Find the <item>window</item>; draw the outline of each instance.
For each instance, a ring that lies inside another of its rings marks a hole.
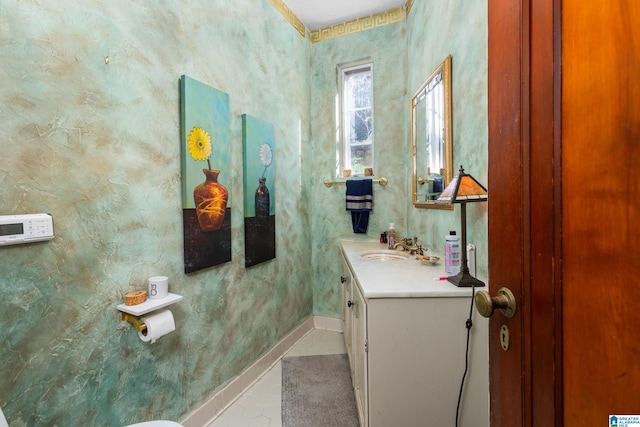
[[[374,159],[373,104],[373,64],[369,62],[361,62],[339,67],[339,91],[338,114],[339,124],[337,158],[338,162],[337,174],[342,176],[342,171],[350,169],[355,177],[364,175],[364,169],[369,167],[373,168]]]

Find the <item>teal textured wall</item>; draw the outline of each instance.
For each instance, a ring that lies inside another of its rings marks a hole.
[[[400,235],[417,235],[429,245],[440,245],[446,230],[459,226],[459,212],[417,210],[410,204],[409,97],[449,52],[453,57],[454,165],[463,159],[467,170],[486,183],[486,1],[460,6],[416,0],[407,21],[313,44],[301,37],[267,1],[207,2],[201,0],[140,2],[86,0],[61,2],[0,0],[0,116],[4,119],[0,128],[0,214],[48,212],[54,216],[56,238],[52,242],[0,248],[0,404],[12,426],[69,425],[115,426],[150,419],[182,419],[310,315],[340,316],[338,238],[375,238],[393,221]],[[231,152],[232,262],[188,275],[183,274],[178,78],[182,73],[230,94]],[[353,235],[349,214],[344,209],[344,185],[327,188],[321,183],[335,172],[336,65],[367,58],[374,59],[376,179],[383,175],[390,179],[387,187],[374,186],[374,208],[366,235]],[[244,263],[241,114],[245,113],[275,124],[277,190],[276,259],[245,270]],[[169,275],[171,291],[185,297],[172,308],[178,329],[151,345],[142,342],[115,309],[129,290],[144,288],[147,277],[158,274]],[[480,274],[486,276],[486,208],[479,204],[468,208],[471,240],[478,244]]]
[[[460,163],[482,183],[487,183],[487,1],[461,4],[431,0],[415,0],[406,20],[396,24],[317,43],[312,48],[311,105],[312,171],[310,195],[311,209],[314,313],[333,316],[340,315],[339,265],[331,262],[339,255],[336,241],[341,238],[375,239],[394,221],[398,236],[405,237],[418,236],[421,243],[437,253],[444,253],[444,236],[450,230],[460,231],[459,206],[453,211],[418,209],[411,204],[410,98],[447,55],[452,54],[452,85],[453,161],[456,173]],[[374,184],[374,205],[366,235],[353,233],[349,214],[344,207],[345,185],[323,188],[322,181],[335,175],[335,126],[336,68],[339,64],[372,58],[374,65],[374,90],[375,178],[386,176],[390,183],[384,188]],[[487,205],[481,203],[472,205],[467,209],[468,241],[477,245],[477,276],[487,279]]]
[[[454,176],[462,163],[466,172],[471,174],[482,184],[487,185],[488,158],[487,77],[487,1],[455,2],[428,0],[416,0],[407,19],[407,56],[409,65],[407,78],[408,96],[407,102],[424,81],[448,55],[452,55],[452,126]],[[456,230],[460,235],[460,209],[457,205],[454,210],[410,209],[407,218],[408,228],[416,233],[428,247],[440,253],[444,253],[444,239],[449,230]],[[483,280],[487,280],[487,203],[478,203],[467,206],[468,242],[476,244],[477,264],[477,276]],[[407,173],[410,178],[411,170],[408,165]]]
[[[310,247],[307,184],[302,159],[308,146],[310,41],[302,38],[266,0],[241,0],[236,2],[87,0],[61,2],[0,0],[0,114],[3,118],[0,128],[0,214],[48,212],[54,216],[56,238],[52,242],[0,248],[0,404],[12,426],[116,426],[149,419],[182,419],[312,313],[312,289],[308,284]],[[231,124],[231,150],[232,262],[186,276],[183,272],[179,118],[179,78],[182,73],[230,94]],[[277,200],[277,259],[248,269],[244,268],[242,152],[241,116],[245,112],[275,125],[277,184],[284,195]],[[129,324],[120,320],[116,308],[129,290],[145,288],[147,277],[159,274],[170,276],[170,291],[185,296],[183,301],[171,307],[178,329],[151,345],[142,342]]]
[[[366,239],[378,239],[381,232],[387,229],[389,222],[395,222],[399,235],[405,231],[407,208],[407,198],[406,163],[410,153],[406,142],[406,121],[408,105],[405,88],[406,65],[405,44],[405,21],[399,23],[313,44],[312,57],[311,100],[312,172],[310,193],[312,218],[312,261],[314,277],[314,313],[340,317],[340,265],[334,261],[339,257],[338,239],[343,238]],[[385,187],[375,184],[373,190],[373,210],[370,214],[367,234],[353,234],[351,214],[345,210],[345,185],[336,185],[326,189],[322,182],[328,178],[335,179],[336,161],[336,119],[337,65],[370,58],[373,62],[374,98],[374,178],[387,177],[390,183]]]

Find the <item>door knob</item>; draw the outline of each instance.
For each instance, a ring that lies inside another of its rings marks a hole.
[[[475,296],[475,301],[478,312],[484,317],[490,317],[495,309],[499,309],[500,311],[505,317],[510,318],[514,316],[516,311],[516,303],[513,293],[507,288],[502,288],[500,289],[495,297],[491,297],[487,291],[478,291]]]

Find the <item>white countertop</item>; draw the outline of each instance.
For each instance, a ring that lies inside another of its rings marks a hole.
[[[425,255],[434,255],[442,258],[438,265],[428,265],[412,256],[405,260],[397,261],[382,261],[363,258],[361,252],[376,250],[388,250],[387,245],[374,241],[348,240],[340,240],[341,249],[358,282],[365,298],[399,298],[422,297],[471,297],[472,288],[459,288],[446,280],[437,280],[438,278],[447,276],[444,266],[444,257],[437,253],[426,252]],[[409,252],[397,250],[398,253],[408,254]]]

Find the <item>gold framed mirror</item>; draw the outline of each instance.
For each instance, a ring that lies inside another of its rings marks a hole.
[[[451,90],[451,55],[449,55],[426,80],[411,98],[411,135],[413,168],[412,173],[412,197],[413,205],[417,208],[446,209],[453,210],[453,204],[436,204],[435,200],[453,177],[452,164]]]

